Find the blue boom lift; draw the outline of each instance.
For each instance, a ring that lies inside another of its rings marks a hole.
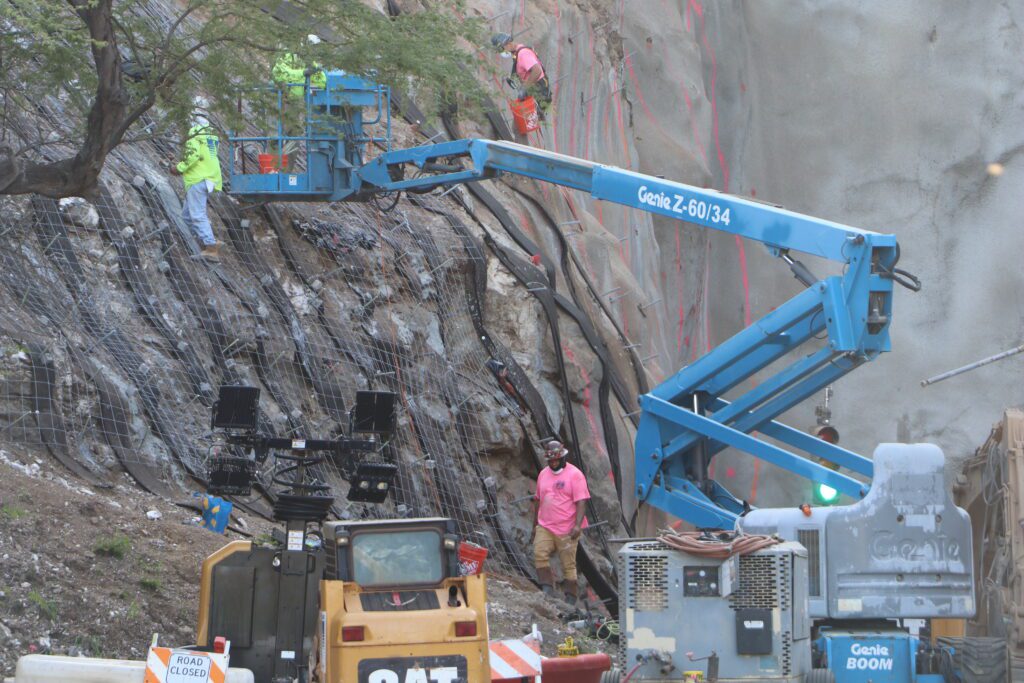
[[[328,72],[326,89],[305,87],[303,132],[289,135],[282,115],[274,135],[232,136],[231,194],[253,201],[361,201],[402,192],[416,192],[514,174],[590,193],[593,197],[759,241],[786,264],[805,290],[640,397],[641,416],[635,446],[637,499],[700,527],[775,533],[809,547],[810,615],[815,621],[814,664],[841,683],[946,681],[938,672],[953,653],[912,637],[897,620],[913,618],[967,618],[974,614],[970,529],[965,513],[954,506],[942,482],[942,453],[932,450],[889,448],[877,471],[872,460],[778,422],[774,418],[888,349],[894,283],[919,289],[916,279],[895,267],[900,256],[896,238],[794,213],[771,205],[509,142],[467,138],[399,150],[391,150],[390,93],[386,87],[342,72]],[[858,503],[835,508],[754,510],[709,476],[711,458],[729,446],[845,494]],[[234,165],[236,147],[283,148],[288,141],[304,152],[295,172],[251,173]],[[794,255],[799,252],[842,264],[842,274],[818,279]],[[754,389],[742,390],[743,382],[762,372]],[[384,151],[367,161],[369,145],[378,145]],[[850,530],[862,530],[859,544],[849,543]],[[286,95],[278,92],[278,108],[286,107]],[[376,124],[378,137],[366,129]]]

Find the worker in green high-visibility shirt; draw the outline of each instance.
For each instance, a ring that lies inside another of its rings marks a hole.
[[[287,93],[286,100],[292,103],[291,107],[287,107],[287,102],[283,102],[281,114],[284,135],[288,138],[301,137],[305,130],[305,81],[309,77],[309,86],[314,89],[326,89],[327,83],[326,74],[318,64],[308,67],[302,59],[293,53],[284,51],[277,59],[271,71],[272,80],[278,88]],[[292,152],[297,148],[293,140],[271,141],[269,152],[281,156],[279,164],[284,171],[289,173],[294,160]],[[312,46],[321,42],[318,36],[311,34],[306,41]]]
[[[319,65],[315,64],[311,67],[307,67],[303,60],[293,53],[287,52],[280,55],[276,61],[271,73],[272,79],[279,88],[288,88],[290,98],[294,100],[303,100],[305,95],[305,80],[308,75],[311,88],[326,89],[326,75]],[[310,34],[307,38],[308,45],[317,45],[322,42],[316,34]]]
[[[284,53],[277,60],[271,72],[273,81],[282,89],[287,87],[290,98],[294,100],[303,100],[305,93],[305,80],[308,71],[311,87],[322,89],[326,88],[326,76],[323,70],[317,67],[306,67],[303,61],[293,53]]]
[[[196,116],[190,129],[181,162],[172,165],[172,173],[182,176],[186,190],[182,213],[182,219],[196,234],[202,243],[201,257],[214,263],[219,261],[219,244],[215,238],[207,212],[207,205],[209,197],[213,192],[222,190],[222,174],[218,156],[219,139],[207,120],[201,116]]]

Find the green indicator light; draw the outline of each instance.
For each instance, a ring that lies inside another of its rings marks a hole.
[[[814,491],[815,495],[815,500],[818,504],[825,505],[830,505],[836,502],[839,497],[839,492],[834,488],[825,484],[818,483],[815,487]]]

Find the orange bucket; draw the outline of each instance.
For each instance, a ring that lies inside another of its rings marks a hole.
[[[510,101],[510,106],[517,131],[519,134],[524,135],[539,129],[540,125],[536,101],[531,95],[523,99]]]
[[[259,170],[261,174],[266,174],[279,173],[283,167],[287,167],[288,161],[288,154],[264,154],[260,153],[258,157]]]
[[[486,548],[469,542],[460,542],[458,549],[458,556],[460,571],[460,575],[475,575],[480,574],[488,552]]]

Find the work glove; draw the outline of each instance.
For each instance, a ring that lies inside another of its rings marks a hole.
[[[527,88],[523,87],[518,89],[518,99],[521,100],[526,99],[529,95]]]

